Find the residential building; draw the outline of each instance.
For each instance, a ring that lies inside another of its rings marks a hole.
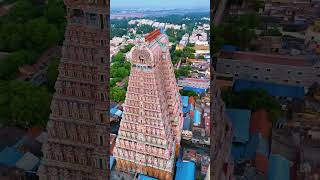
[[[128,89],[124,106],[124,112],[116,142],[114,153],[117,168],[123,171],[140,173],[161,179],[172,180],[176,157],[179,153],[183,120],[182,107],[171,60],[168,45],[169,41],[167,36],[158,29],[146,35],[145,41],[140,41],[131,49],[132,57],[130,61],[132,65],[128,85]]]
[[[51,113],[47,124],[48,138],[42,147],[43,155],[42,161],[37,173],[40,180],[53,179],[68,179],[72,180],[87,179],[95,180],[102,179],[108,179],[109,175],[109,154],[107,146],[109,146],[108,135],[109,137],[109,119],[106,114],[108,108],[109,100],[108,96],[107,71],[109,64],[109,47],[107,42],[109,41],[109,34],[108,1],[103,0],[99,0],[91,2],[87,1],[72,1],[66,0],[65,3],[67,11],[67,25],[65,35],[64,46],[62,52],[62,56],[59,68],[59,75],[55,87],[56,91],[51,104]]]
[[[217,64],[217,73],[225,74],[233,76],[236,79],[242,79],[256,81],[279,84],[286,85],[302,86],[307,87],[311,86],[315,82],[320,82],[320,62],[317,58],[299,57],[288,56],[268,54],[249,52],[235,51],[231,52],[222,51],[218,57]]]

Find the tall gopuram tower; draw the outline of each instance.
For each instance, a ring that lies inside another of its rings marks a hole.
[[[108,91],[108,80],[107,71],[109,64],[109,33],[108,29],[109,25],[108,10],[109,5],[107,0],[64,0],[67,10],[67,17],[68,23],[66,29],[61,61],[59,68],[59,76],[55,85],[56,93],[54,94],[51,106],[52,113],[47,124],[48,137],[47,142],[43,144],[43,158],[38,173],[40,180],[106,180],[109,176],[109,155],[108,151],[109,143],[109,121],[107,115],[108,103],[109,99],[107,95]]]
[[[132,65],[128,84],[128,88],[124,105],[124,114],[121,121],[114,154],[116,158],[116,165],[119,170],[130,172],[136,172],[162,179],[168,180],[172,180],[175,163],[176,151],[180,142],[182,123],[182,117],[180,96],[176,82],[169,52],[167,36],[159,30],[155,30],[145,37],[145,42],[140,42],[131,50],[132,58],[130,61]]]

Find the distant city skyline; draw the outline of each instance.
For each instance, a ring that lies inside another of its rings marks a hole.
[[[111,0],[110,3],[111,10],[122,9],[146,8],[158,9],[161,8],[174,8],[178,9],[183,8],[206,8],[210,9],[210,0],[155,0]]]

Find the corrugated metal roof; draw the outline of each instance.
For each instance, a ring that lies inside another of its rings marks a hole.
[[[200,111],[196,109],[194,112],[194,118],[193,119],[194,123],[193,124],[197,126],[200,125],[201,121],[201,112]]]
[[[183,130],[191,130],[191,125],[190,127],[191,123],[191,120],[189,116],[185,116],[187,117],[184,117],[183,128]]]
[[[264,138],[269,139],[270,139],[271,135],[271,131],[272,125],[271,121],[268,118],[268,113],[264,110],[258,110],[260,111],[253,112],[251,115],[250,130],[250,134],[252,135],[257,133],[261,133]]]
[[[269,158],[269,167],[268,176],[268,180],[290,180],[290,170],[291,162],[286,159],[280,155],[276,154],[271,154]]]
[[[117,110],[115,113],[115,115],[119,116],[120,118],[122,114],[122,111],[121,110]]]
[[[187,96],[181,96],[182,103],[183,107],[187,107],[188,105],[188,101],[189,97]]]
[[[252,81],[236,79],[234,85],[234,89],[237,93],[238,92],[245,89],[262,89],[266,90],[269,94],[269,95],[279,97],[284,97],[299,98],[303,98],[305,93],[304,88],[305,87],[299,86],[292,86],[284,85],[269,83]]]
[[[257,152],[267,157],[268,157],[270,150],[269,145],[269,141],[264,138],[263,137],[261,134],[255,134],[251,136],[248,144],[247,145],[246,150],[246,154],[245,156],[249,159],[254,159],[256,155]]]
[[[197,88],[186,86],[184,86],[183,89],[184,90],[192,91],[199,94],[204,93],[205,93],[207,89]]]
[[[111,114],[115,114],[118,110],[117,108],[111,108],[110,111]]]
[[[246,109],[239,109],[227,108],[226,111],[226,113],[229,117],[233,125],[234,134],[233,141],[233,142],[237,142],[244,143],[248,142],[249,138],[249,131],[250,123],[251,111]]]
[[[16,162],[23,156],[23,154],[17,151],[14,148],[8,147],[4,148],[0,153],[0,164],[3,164],[7,166],[15,166]]]
[[[148,176],[141,174],[139,174],[139,180],[158,180],[158,179]]]
[[[255,166],[257,169],[257,170],[266,174],[267,174],[268,170],[268,157],[265,156],[259,153],[256,153]]]
[[[114,164],[115,160],[116,159],[112,156],[110,156],[110,159],[109,164],[110,162],[109,166],[110,170],[111,170]]]
[[[17,167],[24,170],[29,171],[35,170],[38,166],[40,161],[39,158],[32,154],[33,153],[28,152],[24,154],[23,157],[16,162],[16,167]]]
[[[190,96],[189,99],[189,104],[195,105],[193,104],[195,104],[195,100],[193,96]]]
[[[176,164],[176,173],[175,180],[195,180],[195,169],[196,167],[194,162],[188,161],[178,161]]]

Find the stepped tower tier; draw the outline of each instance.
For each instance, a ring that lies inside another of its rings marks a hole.
[[[161,179],[172,180],[176,153],[176,149],[180,143],[180,133],[182,114],[180,114],[180,98],[173,72],[170,56],[167,45],[167,36],[157,30],[146,36],[146,42],[140,42],[133,47],[130,53],[132,58],[130,61],[132,65],[128,85],[126,97],[124,105],[124,114],[121,121],[114,154],[116,158],[117,168],[124,171],[137,172],[152,176]]]
[[[48,139],[43,145],[43,158],[37,174],[41,180],[56,180],[60,179],[71,180],[93,180],[108,179],[109,163],[109,156],[108,152],[109,140],[109,120],[107,112],[109,99],[107,95],[108,89],[107,69],[109,68],[109,35],[108,0],[65,0],[68,23],[66,27],[65,38],[62,51],[62,56],[59,68],[59,75],[55,87],[56,91],[53,97],[51,108],[52,112],[47,123]]]

